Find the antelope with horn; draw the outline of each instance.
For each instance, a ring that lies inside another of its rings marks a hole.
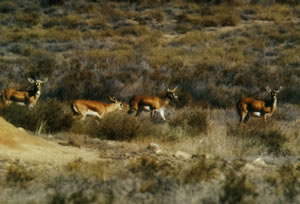
[[[47,78],[43,80],[33,80],[32,78],[28,78],[28,81],[34,85],[33,89],[28,91],[25,91],[17,90],[13,88],[9,88],[2,90],[2,94],[1,92],[2,97],[2,101],[4,106],[6,106],[12,103],[15,103],[19,105],[25,105],[30,109],[34,106],[35,106],[41,94],[41,84],[47,82],[48,79]]]
[[[76,114],[80,116],[82,120],[86,120],[85,119],[87,115],[95,116],[99,119],[103,118],[104,116],[105,115],[111,112],[117,111],[118,110],[122,110],[122,102],[118,101],[115,97],[109,97],[109,100],[113,103],[108,104],[99,101],[89,100],[78,99],[74,101],[73,102],[71,106],[71,107],[75,116]]]
[[[165,85],[166,90],[166,94],[162,97],[156,96],[149,96],[139,95],[133,96],[130,100],[129,104],[130,108],[128,112],[128,114],[133,114],[131,113],[136,112],[136,117],[143,111],[150,111],[150,115],[152,119],[155,113],[155,112],[159,112],[163,120],[166,121],[166,119],[164,115],[164,110],[171,100],[178,100],[178,98],[175,93],[177,87],[173,88],[175,89],[170,89]]]
[[[279,93],[282,89],[284,87],[280,86],[280,88],[276,90],[272,90],[268,87],[266,87],[266,90],[269,94],[270,92],[271,100],[268,101],[260,100],[250,97],[242,98],[237,104],[237,110],[240,117],[240,123],[245,122],[247,121],[250,116],[259,117],[263,117],[264,119],[265,124],[267,120],[267,117],[269,117],[273,114],[276,109],[277,105],[277,98]]]

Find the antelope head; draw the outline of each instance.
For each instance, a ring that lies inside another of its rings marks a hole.
[[[121,110],[122,110],[123,106],[122,102],[118,101],[115,97],[111,97],[110,95],[109,100],[115,105],[116,109]]]
[[[171,100],[178,100],[178,96],[175,94],[177,87],[177,86],[173,89],[169,89],[167,85],[165,85],[166,93],[166,97]]]

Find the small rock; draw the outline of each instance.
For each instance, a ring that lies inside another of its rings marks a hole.
[[[257,168],[253,165],[248,163],[243,167],[249,170],[254,170]]]
[[[150,143],[147,148],[150,150],[154,151],[157,155],[158,154],[162,152],[162,150],[161,150],[159,145],[155,143]]]
[[[24,128],[20,127],[17,128],[19,131],[26,132]]]
[[[260,157],[256,159],[253,161],[254,164],[264,166],[266,165],[265,161]]]
[[[188,153],[180,151],[178,151],[175,153],[175,157],[180,158],[188,159],[192,158],[192,155]]]

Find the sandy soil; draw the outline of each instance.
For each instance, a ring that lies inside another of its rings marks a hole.
[[[83,161],[90,162],[94,162],[98,160],[98,153],[90,149],[73,147],[71,146],[64,146],[52,141],[48,141],[28,133],[22,128],[17,128],[11,124],[0,117],[0,159],[11,160],[17,160],[23,162],[30,162],[47,163],[53,165],[63,165],[73,160],[81,158]]]

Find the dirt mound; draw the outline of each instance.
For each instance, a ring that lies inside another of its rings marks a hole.
[[[0,158],[12,160],[16,160],[34,162],[40,162],[52,164],[64,164],[75,159],[81,158],[83,160],[89,162],[98,160],[97,152],[88,149],[65,146],[60,145],[54,142],[48,141],[28,133],[22,128],[17,128],[11,124],[0,117]]]

